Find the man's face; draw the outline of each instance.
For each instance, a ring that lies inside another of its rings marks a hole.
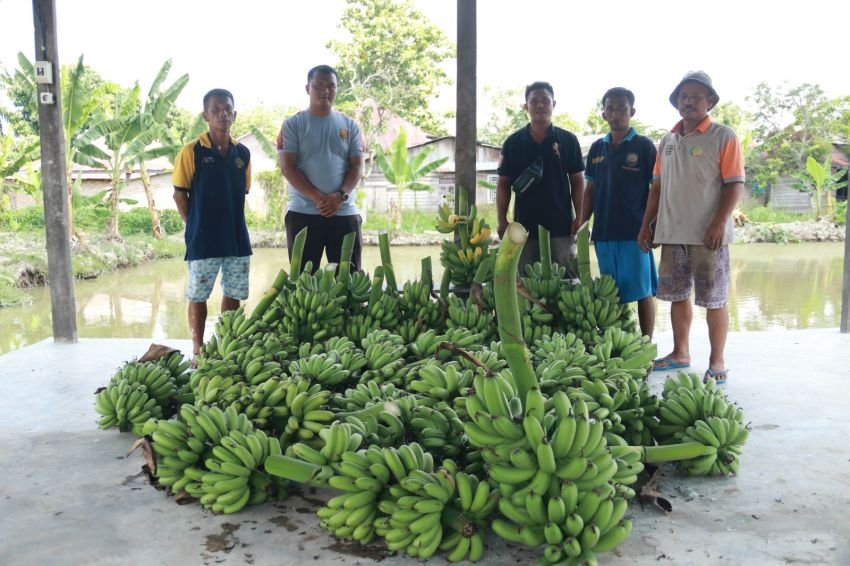
[[[697,122],[705,118],[714,101],[710,91],[706,86],[698,82],[691,81],[683,84],[679,91],[677,99],[677,107],[679,112],[683,119],[690,121]]]
[[[337,91],[337,79],[334,74],[322,73],[315,73],[307,86],[307,91],[310,97],[310,105],[315,108],[328,109],[332,107]]]
[[[630,124],[630,119],[634,114],[634,110],[631,106],[627,97],[623,96],[608,96],[605,100],[602,116],[609,125],[612,131],[623,131],[628,129]]]
[[[554,97],[546,90],[541,89],[530,92],[526,100],[525,109],[528,112],[531,123],[546,124],[550,123],[555,105]]]
[[[234,109],[233,101],[228,97],[212,96],[208,101],[203,113],[204,120],[207,122],[210,128],[225,131],[229,130],[236,118],[237,113]]]

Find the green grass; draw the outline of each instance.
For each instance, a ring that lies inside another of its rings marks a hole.
[[[763,206],[756,206],[748,204],[740,207],[741,211],[746,215],[751,222],[764,223],[782,223],[799,222],[813,220],[812,213],[801,213],[779,210]]]

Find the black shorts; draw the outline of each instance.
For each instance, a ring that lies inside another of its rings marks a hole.
[[[339,263],[343,239],[348,233],[356,232],[355,241],[351,259],[352,271],[361,270],[361,261],[362,239],[361,229],[362,219],[359,215],[336,216],[328,218],[318,215],[300,213],[289,211],[285,217],[286,237],[288,253],[291,261],[293,243],[297,234],[304,228],[308,228],[307,237],[302,258],[302,271],[307,261],[311,261],[314,271],[319,267],[322,257],[326,252],[328,263]]]

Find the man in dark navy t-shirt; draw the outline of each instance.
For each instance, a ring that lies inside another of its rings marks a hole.
[[[498,234],[501,239],[508,224],[507,215],[513,189],[517,191],[514,209],[514,220],[522,224],[529,232],[529,239],[522,251],[519,267],[522,274],[526,265],[539,260],[538,226],[542,226],[550,232],[553,261],[567,268],[567,278],[577,277],[575,235],[581,223],[582,199],[584,190],[583,161],[579,144],[575,134],[552,125],[552,116],[555,105],[553,86],[545,82],[535,82],[525,88],[525,107],[530,119],[529,124],[509,136],[503,145],[498,173],[497,196]],[[523,190],[514,183],[523,177],[530,165],[541,173],[538,180]]]
[[[185,237],[189,277],[187,296],[189,301],[188,316],[194,355],[198,354],[203,343],[204,328],[207,315],[207,303],[219,271],[223,272],[221,312],[238,309],[241,301],[247,299],[251,246],[245,218],[245,198],[251,183],[250,150],[230,137],[230,129],[236,117],[233,95],[225,89],[213,89],[204,96],[204,118],[210,130],[182,148],[176,159],[172,176],[175,203],[186,225]]]
[[[610,126],[610,133],[594,142],[588,154],[585,175],[587,183],[583,205],[583,219],[594,217],[592,236],[601,273],[611,275],[617,283],[621,303],[638,302],[638,316],[642,334],[652,337],[655,317],[654,300],[657,287],[656,267],[652,251],[644,252],[638,245],[637,238],[643,220],[652,179],[652,172],[656,157],[656,149],[651,140],[638,134],[630,125],[630,119],[634,114],[634,94],[628,89],[618,87],[607,90],[602,99],[603,117]]]

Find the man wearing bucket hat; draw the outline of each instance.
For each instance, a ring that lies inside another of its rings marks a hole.
[[[733,238],[732,213],[743,189],[744,167],[740,143],[734,131],[711,120],[708,113],[720,100],[708,74],[702,71],[691,71],[684,76],[668,98],[682,118],[664,137],[659,146],[653,177],[653,183],[638,240],[643,251],[662,244],[657,295],[659,299],[670,301],[674,343],[672,353],[655,361],[655,368],[658,372],[690,367],[689,335],[692,318],[691,289],[694,288],[696,304],[705,308],[711,349],[705,380],[714,379],[717,384],[725,384],[728,372],[725,363],[724,352],[728,331],[729,245]]]

